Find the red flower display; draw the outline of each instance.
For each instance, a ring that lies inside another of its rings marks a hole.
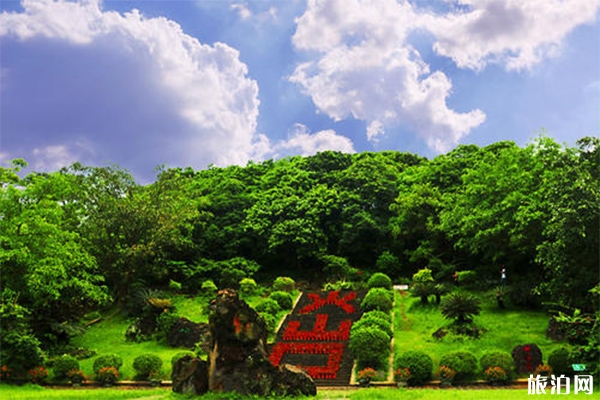
[[[273,365],[278,365],[285,354],[329,354],[327,364],[323,366],[302,366],[307,372],[312,377],[316,379],[336,379],[345,344],[343,343],[308,343],[286,342],[280,342],[275,345],[270,356],[270,360]]]
[[[312,303],[301,309],[298,313],[301,314],[308,314],[326,305],[334,305],[343,309],[347,314],[351,314],[355,312],[355,307],[348,303],[354,300],[357,296],[356,292],[352,291],[339,299],[340,291],[330,291],[326,298],[322,298],[318,293],[309,293],[308,296]]]
[[[301,323],[300,321],[290,321],[285,330],[283,336],[283,340],[288,341],[345,341],[349,339],[350,330],[352,323],[350,319],[341,321],[337,330],[331,331],[327,331],[325,330],[329,315],[327,314],[318,314],[316,317],[316,321],[313,330],[309,331],[301,331],[299,330]]]

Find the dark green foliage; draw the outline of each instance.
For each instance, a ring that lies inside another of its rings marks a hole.
[[[172,368],[181,358],[188,356],[189,356],[195,359],[196,355],[194,352],[190,351],[181,351],[183,352],[176,353],[171,359],[171,364]]]
[[[352,326],[351,330],[353,331],[361,329],[365,327],[375,327],[385,332],[388,336],[393,337],[393,331],[390,322],[385,319],[380,317],[373,314],[365,314],[356,322]]]
[[[377,272],[372,275],[369,279],[367,283],[369,289],[376,288],[383,288],[391,290],[392,288],[392,281],[389,276],[381,272]]]
[[[409,385],[420,385],[431,379],[433,368],[433,360],[429,355],[421,351],[414,350],[410,350],[397,356],[394,363],[394,368],[409,368],[411,375],[408,381]]]
[[[514,361],[512,357],[508,352],[500,351],[486,351],[480,358],[479,363],[482,371],[484,371],[491,367],[501,367],[506,373],[510,381],[512,379],[516,376],[514,365]]]
[[[240,294],[244,296],[248,296],[252,295],[256,292],[257,288],[257,285],[255,280],[251,278],[243,278],[239,283],[239,290]]]
[[[352,268],[346,259],[342,257],[330,255],[321,256],[321,260],[324,264],[323,268],[323,272],[331,279],[336,280],[341,280],[346,278],[349,274]]]
[[[274,281],[272,285],[272,289],[275,291],[279,291],[292,292],[295,288],[295,282],[292,278],[288,277],[277,277]]]
[[[265,312],[263,312],[259,314],[264,320],[268,330],[270,333],[274,333],[277,328],[278,323],[279,321],[274,314],[269,313]]]
[[[458,271],[457,274],[457,280],[460,284],[464,284],[467,285],[475,283],[475,282],[477,275],[476,271],[470,270],[466,270],[462,271]]]
[[[53,361],[52,369],[54,374],[54,378],[58,380],[63,380],[68,378],[68,373],[72,370],[76,370],[80,369],[79,362],[75,357],[68,355],[64,355],[59,357]]]
[[[477,371],[477,359],[473,353],[466,351],[458,351],[445,354],[441,357],[439,364],[441,366],[446,366],[456,371],[456,375],[455,379],[458,381],[462,381],[472,379],[475,375]]]
[[[153,375],[155,375],[159,373],[162,367],[162,362],[161,358],[154,354],[143,354],[136,357],[133,362],[133,367],[136,372],[136,379],[142,379],[144,380],[149,378]]]
[[[569,355],[570,353],[568,349],[564,347],[558,349],[553,351],[548,357],[547,363],[552,369],[553,373],[557,376],[562,374],[569,375],[573,373],[573,370],[570,362],[569,361]]]
[[[201,285],[202,292],[206,295],[210,297],[215,296],[213,295],[217,293],[218,288],[215,283],[211,280],[205,280]]]
[[[275,300],[281,309],[285,310],[289,310],[292,308],[294,299],[290,293],[281,291],[275,291],[275,292],[270,293],[269,298]]]
[[[392,318],[390,314],[391,313],[381,311],[379,310],[373,310],[371,311],[366,312],[362,315],[361,319],[366,318],[373,318],[373,317],[382,319],[388,322],[391,327]]]
[[[361,303],[361,308],[365,311],[380,310],[378,311],[389,312],[393,305],[393,292],[389,290],[382,288],[373,288],[368,291]]]
[[[349,346],[350,350],[361,368],[368,367],[377,368],[385,363],[390,353],[390,336],[382,330],[376,327],[368,327],[366,326],[359,329],[351,331]]]
[[[106,367],[115,367],[118,371],[123,364],[123,361],[121,357],[115,354],[108,354],[102,355],[97,357],[94,361],[93,366],[93,371],[97,374],[100,369]]]
[[[456,323],[461,324],[471,322],[474,316],[479,314],[481,309],[480,300],[474,296],[468,293],[452,293],[441,300],[440,308],[443,316],[448,319],[453,319]]]
[[[277,302],[277,301],[271,298],[266,298],[261,301],[255,308],[256,311],[260,313],[265,313],[273,315],[276,315],[280,310],[281,312],[281,308]]]
[[[401,272],[401,268],[399,259],[389,251],[384,251],[377,259],[376,263],[376,267],[377,271],[383,272],[389,276],[397,277]]]

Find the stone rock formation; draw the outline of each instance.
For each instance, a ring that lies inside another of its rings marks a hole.
[[[206,387],[209,391],[220,392],[235,392],[246,395],[255,395],[264,396],[272,394],[281,395],[316,395],[316,387],[312,378],[301,368],[285,364],[275,367],[269,361],[265,347],[268,332],[264,320],[246,303],[240,299],[234,290],[227,289],[217,292],[216,298],[211,301],[209,321],[211,337],[211,347],[207,363],[191,357],[184,357],[177,362],[173,368],[173,391],[203,394]]]
[[[535,370],[538,365],[542,365],[542,353],[539,347],[535,344],[526,344],[520,345],[514,347],[511,354],[515,363],[515,369],[519,375],[531,374]]]
[[[171,327],[167,335],[167,344],[172,347],[183,347],[193,349],[198,342],[200,345],[205,352],[208,352],[210,348],[210,329],[207,323],[195,323],[186,318],[181,317],[176,320]]]

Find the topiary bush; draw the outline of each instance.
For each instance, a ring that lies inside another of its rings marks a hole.
[[[376,327],[366,327],[351,331],[350,337],[349,348],[353,355],[357,360],[359,368],[370,367],[377,368],[385,363],[390,353],[390,336],[382,330]]]
[[[569,361],[569,355],[570,353],[568,349],[564,347],[555,350],[549,355],[547,363],[551,367],[554,374],[558,376],[562,374],[569,375],[573,373],[572,367]]]
[[[448,367],[456,371],[456,375],[455,379],[458,381],[463,381],[473,379],[477,371],[477,359],[473,353],[466,351],[457,351],[443,355],[440,360],[439,365]]]
[[[383,331],[389,335],[387,336],[393,337],[393,332],[392,328],[391,323],[384,319],[376,315],[371,315],[365,314],[356,322],[352,326],[351,331],[358,330],[365,327],[375,327]]]
[[[276,315],[280,310],[281,312],[281,308],[278,303],[274,299],[270,298],[266,298],[261,301],[255,308],[256,311],[260,313],[265,313],[273,315]]]
[[[287,292],[281,291],[275,291],[275,292],[270,293],[269,298],[275,300],[281,309],[286,310],[288,310],[292,308],[294,300],[291,294]]]
[[[508,380],[513,380],[516,376],[513,357],[507,352],[495,350],[491,351],[484,352],[480,358],[479,362],[481,369],[481,371],[485,371],[492,367],[498,367],[502,368],[505,372]]]
[[[361,308],[365,311],[380,310],[378,311],[389,312],[393,305],[393,292],[389,290],[382,288],[373,288],[368,291],[363,300],[361,304]]]
[[[256,291],[258,286],[255,280],[251,278],[243,278],[239,283],[239,291],[241,295],[245,296],[249,296],[253,295]]]
[[[392,318],[390,314],[391,313],[381,311],[379,310],[373,310],[364,313],[361,318],[368,318],[375,317],[386,320],[391,326]]]
[[[267,313],[260,313],[261,318],[262,317],[265,322],[267,329],[269,333],[275,333],[276,330],[278,325],[279,320],[277,319],[275,315]]]
[[[161,358],[156,355],[152,354],[143,354],[134,358],[133,367],[136,372],[136,379],[148,380],[151,376],[159,374],[163,363]]]
[[[94,361],[93,366],[93,371],[97,374],[102,368],[109,367],[114,367],[118,371],[123,364],[123,360],[120,356],[113,354],[102,355],[97,357]]]
[[[415,350],[410,350],[398,356],[395,361],[395,369],[402,368],[407,368],[410,370],[411,374],[408,380],[408,385],[420,385],[430,380],[432,375],[433,367],[433,360],[429,355],[421,351]]]
[[[76,370],[80,369],[79,362],[75,357],[68,355],[64,355],[54,360],[52,368],[54,374],[54,378],[58,380],[68,379],[68,373],[72,370]]]
[[[279,291],[292,292],[295,288],[295,281],[291,278],[289,277],[285,277],[281,276],[283,277],[277,277],[274,281],[272,285],[273,292],[274,291]]]
[[[377,272],[372,275],[368,280],[367,285],[369,289],[376,288],[384,288],[390,290],[392,289],[392,282],[391,278],[387,275],[381,272]]]

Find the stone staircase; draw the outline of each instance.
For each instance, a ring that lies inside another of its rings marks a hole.
[[[287,363],[302,366],[313,378],[318,386],[348,386],[351,376],[353,364],[353,359],[348,348],[350,328],[354,322],[359,319],[362,314],[359,307],[363,294],[352,291],[315,292],[303,293],[301,297],[290,314],[285,319],[278,332],[276,341],[270,349],[270,359],[273,364]]]

